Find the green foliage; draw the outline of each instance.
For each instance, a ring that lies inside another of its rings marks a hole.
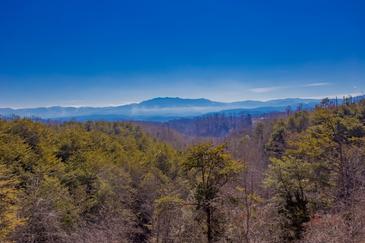
[[[49,241],[66,242],[71,233],[75,232],[85,226],[90,227],[96,223],[115,227],[116,222],[121,225],[114,232],[119,239],[134,238],[133,234],[140,235],[134,239],[147,241],[150,236],[148,232],[141,233],[147,224],[151,224],[152,208],[144,206],[150,204],[161,195],[162,188],[173,184],[173,178],[177,177],[179,158],[178,153],[169,146],[161,143],[143,133],[139,128],[127,123],[68,123],[60,125],[50,125],[33,122],[29,120],[14,120],[12,121],[0,121],[0,201],[2,210],[0,214],[1,230],[1,239],[8,237],[17,241],[26,242],[40,242]],[[20,216],[25,219],[22,225]]]
[[[279,157],[283,155],[285,151],[287,144],[287,137],[286,139],[287,133],[287,129],[285,124],[283,121],[279,121],[274,127],[269,141],[265,148],[269,155],[273,156],[274,157]]]
[[[285,242],[301,238],[304,228],[304,223],[310,220],[311,215],[320,210],[329,210],[340,203],[344,205],[348,205],[353,194],[362,183],[358,178],[356,169],[365,158],[364,153],[365,129],[361,113],[363,105],[348,103],[340,107],[329,106],[328,101],[323,101],[323,104],[310,114],[299,112],[288,118],[286,122],[281,121],[275,127],[268,145],[272,152],[271,164],[266,177],[266,185],[274,190],[274,199],[281,217],[282,238]],[[285,137],[281,136],[285,130],[290,131]]]
[[[243,164],[231,159],[228,153],[225,152],[225,148],[223,145],[214,147],[210,143],[197,145],[190,149],[187,159],[182,164],[183,169],[192,175],[192,179],[195,189],[195,197],[198,207],[203,207],[208,204],[217,197],[217,195],[221,187],[225,185],[232,176],[241,172],[243,168]]]
[[[18,226],[22,224],[23,220],[18,217],[19,203],[18,199],[20,192],[16,187],[18,183],[17,179],[12,175],[5,165],[0,164],[0,241],[4,241],[9,234]]]
[[[273,158],[268,172],[268,176],[265,183],[270,187],[274,188],[276,196],[274,199],[278,205],[278,212],[283,219],[281,223],[283,241],[291,241],[300,238],[304,228],[303,224],[309,221],[310,218],[308,206],[308,200],[305,192],[311,189],[312,185],[308,178],[310,178],[312,171],[311,164],[304,161],[298,160],[292,157],[282,157],[282,159]]]
[[[194,203],[198,212],[200,211],[205,214],[205,230],[208,242],[212,242],[218,240],[223,231],[223,215],[221,215],[216,205],[219,200],[225,200],[219,194],[223,186],[228,182],[234,178],[234,176],[243,170],[243,164],[231,159],[230,155],[225,152],[225,148],[223,145],[214,147],[211,143],[207,143],[192,147],[188,153],[187,159],[182,164],[182,168],[189,174],[194,193]]]
[[[289,130],[295,132],[299,132],[297,133],[304,131],[309,125],[309,116],[307,111],[298,111],[288,118],[288,125],[287,125]]]

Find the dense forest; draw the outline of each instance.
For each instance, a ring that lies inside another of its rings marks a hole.
[[[300,109],[277,116],[245,121],[249,126],[222,138],[209,141],[193,140],[181,135],[171,127],[160,130],[154,126],[123,122],[94,122],[53,124],[22,119],[0,120],[0,241],[32,243],[41,242],[162,242],[315,242],[365,242],[365,101],[355,102],[346,98],[340,106],[325,98],[314,110],[308,111]],[[227,133],[229,126],[240,128],[237,120],[231,120],[229,125],[221,123],[218,117],[200,120],[193,126],[187,124],[190,133],[194,133],[206,124],[220,136]]]

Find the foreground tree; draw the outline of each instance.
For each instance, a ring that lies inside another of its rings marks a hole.
[[[207,242],[213,242],[219,239],[223,232],[223,217],[218,207],[224,203],[225,197],[221,195],[221,190],[228,182],[233,180],[235,175],[237,175],[243,168],[243,164],[231,159],[228,153],[225,152],[225,148],[223,145],[215,147],[209,143],[194,146],[189,152],[188,157],[183,163],[183,169],[187,172],[191,179],[191,183],[194,192],[193,203],[196,207],[197,213],[204,215],[205,222],[204,224],[204,230],[206,234]]]
[[[278,210],[280,221],[280,237],[282,242],[290,242],[301,238],[304,228],[304,224],[310,220],[308,205],[308,200],[305,192],[312,186],[308,179],[312,169],[309,163],[290,157],[285,156],[281,159],[272,158],[272,163],[268,171],[268,176],[266,179],[266,184],[270,187],[274,189],[274,202]]]

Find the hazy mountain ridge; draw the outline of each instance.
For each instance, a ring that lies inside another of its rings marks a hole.
[[[206,106],[210,107],[211,106],[223,106],[228,104],[229,103],[218,102],[207,99],[202,98],[196,99],[190,99],[175,97],[157,97],[159,98],[149,99],[151,100],[142,101],[139,105],[139,106],[146,107],[189,107],[202,106],[202,107]]]
[[[166,97],[160,97],[140,102],[126,105],[105,107],[63,107],[59,106],[32,108],[15,109],[7,108],[0,108],[0,115],[5,116],[9,116],[14,115],[22,117],[38,117],[44,119],[53,119],[68,120],[72,119],[82,121],[87,120],[169,120],[184,117],[190,117],[197,116],[209,113],[221,112],[226,110],[238,112],[251,113],[280,112],[288,106],[297,107],[300,103],[307,107],[313,107],[321,101],[318,99],[302,99],[298,98],[278,99],[266,101],[256,101],[252,100],[233,102],[218,102],[205,99],[190,99]]]

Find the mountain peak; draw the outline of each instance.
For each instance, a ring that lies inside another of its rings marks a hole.
[[[195,99],[191,99],[175,97],[159,97],[144,101],[138,104],[147,107],[179,107],[200,106],[205,106],[203,107],[210,106],[214,106],[221,105],[224,103],[217,102],[202,98]]]

